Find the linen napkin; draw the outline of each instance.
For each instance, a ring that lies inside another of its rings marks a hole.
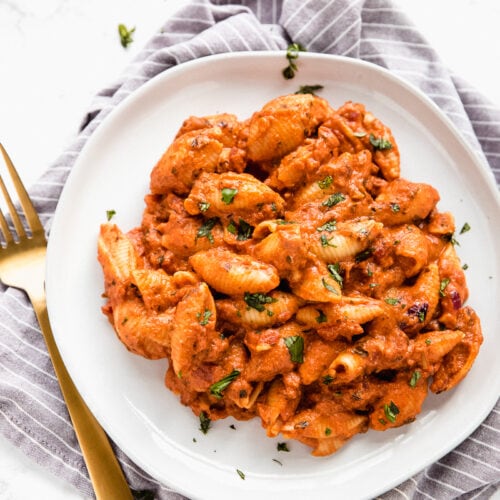
[[[186,61],[212,54],[233,51],[285,49],[293,41],[301,44],[311,52],[320,52],[362,59],[382,66],[419,87],[446,113],[477,152],[487,161],[498,185],[500,181],[500,110],[491,104],[459,77],[451,73],[418,31],[390,0],[193,0],[168,20],[116,82],[99,93],[84,118],[81,132],[32,188],[30,193],[48,232],[51,220],[66,179],[83,146],[108,113],[128,95],[156,75]],[[25,295],[20,291],[2,286],[0,290],[0,428],[4,435],[36,461],[77,487],[85,497],[93,497],[91,484],[33,311]],[[418,499],[489,498],[500,486],[500,407],[499,402],[475,432],[454,450],[421,472],[380,497],[384,499],[414,498]],[[115,447],[128,481],[138,496],[170,500],[182,497],[149,476]]]

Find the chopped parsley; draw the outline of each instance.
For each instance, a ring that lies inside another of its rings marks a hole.
[[[418,381],[421,377],[421,373],[419,370],[415,370],[412,374],[412,375],[409,382],[410,387],[414,388],[417,384]]]
[[[322,206],[327,206],[325,207],[331,208],[346,199],[344,195],[342,193],[338,192],[333,194],[329,196],[327,200],[325,200],[322,204]]]
[[[392,401],[388,404],[384,404],[384,413],[386,417],[391,423],[395,423],[397,415],[401,412],[400,411],[399,409],[393,401]]]
[[[385,302],[390,305],[396,305],[400,303],[400,299],[398,298],[389,297],[385,299]]]
[[[390,205],[392,212],[397,213],[400,211],[400,205],[397,203],[391,203]]]
[[[282,74],[285,79],[293,79],[298,68],[295,61],[299,58],[299,52],[306,51],[305,47],[298,43],[292,43],[287,47],[286,56],[289,65],[282,70]]]
[[[120,39],[121,44],[123,48],[127,48],[133,41],[133,40],[132,36],[135,31],[135,27],[129,29],[123,24],[119,24],[118,27],[118,31]]]
[[[461,234],[468,232],[471,228],[469,224],[469,223],[465,222],[460,231],[460,235]]]
[[[199,201],[198,206],[201,212],[206,212],[210,206],[210,203],[206,202],[200,202]]]
[[[106,214],[107,221],[109,221],[116,215],[116,211],[114,210],[108,210],[107,209]]]
[[[339,293],[335,287],[334,287],[330,284],[328,282],[325,278],[322,278],[322,283],[325,288],[326,289],[331,292],[335,294],[335,295],[339,295]]]
[[[208,324],[209,320],[212,315],[212,312],[208,309],[204,309],[206,310],[202,313],[199,313],[198,311],[197,315],[196,315],[200,325],[202,326],[206,326]]]
[[[241,372],[238,370],[233,370],[232,372],[217,382],[216,382],[210,386],[209,390],[211,394],[218,398],[222,398],[222,393]]]
[[[221,201],[228,205],[228,204],[232,203],[234,198],[238,192],[238,189],[234,188],[223,188],[221,191]]]
[[[303,359],[304,341],[303,337],[299,336],[290,336],[283,339],[286,346],[290,354],[291,361],[295,363],[303,363]]]
[[[334,264],[329,264],[328,263],[327,268],[330,274],[337,283],[342,287],[343,283],[343,279],[341,275],[340,274],[340,266],[339,262]]]
[[[327,317],[322,310],[318,309],[317,310],[319,314],[316,318],[315,318],[318,323],[322,323],[327,322]]]
[[[253,234],[254,228],[240,217],[238,224],[231,218],[226,230],[235,235],[238,241],[243,241],[247,240],[251,238]]]
[[[445,290],[449,283],[450,283],[450,279],[448,278],[443,278],[440,283],[439,294],[441,297],[445,297],[446,295]]]
[[[289,452],[290,451],[286,442],[278,442],[277,445],[277,451]]]
[[[362,262],[362,261],[366,260],[371,256],[373,252],[373,248],[371,246],[363,251],[359,252],[355,257],[355,262],[358,263]]]
[[[331,175],[327,175],[325,178],[319,181],[318,182],[318,186],[322,189],[326,189],[330,187],[333,181],[333,177]]]
[[[391,149],[392,147],[392,143],[387,139],[383,137],[376,137],[372,134],[370,134],[369,139],[372,146],[377,150],[384,150]]]
[[[237,469],[236,470],[237,474],[239,475],[241,479],[245,480],[245,475],[241,470]]]
[[[337,246],[329,241],[330,241],[325,234],[322,234],[320,237],[321,246],[323,247],[330,246],[336,248]]]
[[[325,436],[330,436],[332,432],[332,430],[328,427],[326,427],[324,432],[325,434]]]
[[[409,308],[407,312],[408,315],[413,316],[417,316],[420,322],[424,322],[428,311],[429,305],[426,301],[422,303],[416,303]]]
[[[314,85],[306,85],[300,86],[298,91],[295,92],[295,94],[310,94],[315,95],[315,92],[323,89],[324,88],[322,85],[316,84]]]
[[[328,385],[335,379],[330,375],[328,374],[322,378],[323,384]]]
[[[253,293],[245,292],[244,296],[244,300],[246,304],[250,307],[255,309],[260,312],[263,312],[265,309],[264,305],[272,303],[277,302],[277,300],[265,294],[261,293]]]
[[[322,232],[320,231],[324,231],[331,232],[336,231],[337,227],[337,223],[336,220],[332,220],[327,222],[321,226],[317,228],[317,231]]]
[[[197,231],[196,238],[200,238],[205,237],[209,240],[209,242],[213,244],[214,243],[214,239],[212,234],[211,231],[214,227],[218,220],[218,218],[217,217],[213,217],[204,222]]]
[[[211,420],[204,411],[202,411],[199,416],[200,424],[200,429],[203,434],[207,434],[211,424]]]

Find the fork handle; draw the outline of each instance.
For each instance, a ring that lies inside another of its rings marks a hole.
[[[129,500],[133,498],[132,494],[108,439],[104,431],[83,400],[66,369],[54,339],[48,316],[45,298],[30,297],[38,320],[64,397],[91,480],[97,500]]]

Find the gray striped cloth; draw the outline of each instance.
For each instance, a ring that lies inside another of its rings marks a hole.
[[[98,125],[120,101],[155,75],[183,62],[212,54],[233,51],[285,49],[291,41],[298,42],[312,52],[320,52],[362,59],[382,66],[419,87],[443,110],[477,151],[484,153],[498,184],[500,180],[500,112],[458,76],[452,74],[409,20],[388,0],[194,0],[176,13],[148,43],[118,81],[98,94],[84,120],[81,132],[32,188],[30,192],[48,231],[64,183],[81,149]],[[17,290],[2,287],[0,297],[0,428],[4,435],[35,460],[53,473],[68,480],[80,490],[83,496],[91,497],[93,493],[78,445],[32,309],[25,295]],[[414,499],[489,498],[500,486],[500,404],[496,406],[478,429],[459,446],[440,460],[380,497],[384,499],[410,498]],[[154,480],[117,449],[117,453],[130,484],[137,491],[148,491],[160,499],[174,499],[182,497]]]

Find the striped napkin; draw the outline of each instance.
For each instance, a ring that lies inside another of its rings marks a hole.
[[[99,93],[85,117],[81,132],[30,191],[36,206],[48,231],[64,183],[81,149],[98,125],[118,103],[149,79],[175,65],[207,55],[231,51],[286,49],[291,41],[298,42],[312,52],[320,52],[362,59],[382,66],[419,87],[445,112],[477,152],[485,157],[497,182],[500,183],[500,111],[444,66],[433,50],[406,17],[388,0],[211,0],[194,0],[176,13],[148,43],[118,81]],[[87,498],[93,495],[90,481],[31,306],[23,293],[2,286],[0,296],[0,428],[4,435],[35,460],[57,475],[71,481]],[[477,430],[453,451],[415,476],[380,497],[384,499],[415,498],[421,499],[488,498],[500,487],[500,407],[499,403]],[[151,492],[150,497],[169,500],[183,497],[154,480],[116,449],[129,483],[137,492]]]

